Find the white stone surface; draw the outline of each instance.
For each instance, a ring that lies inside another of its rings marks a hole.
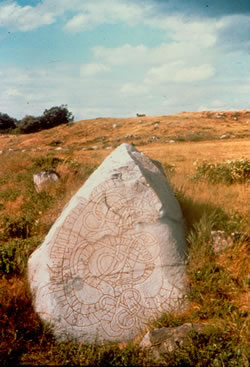
[[[180,299],[186,290],[185,263],[186,244],[184,239],[183,220],[180,208],[160,167],[131,145],[122,144],[106,158],[102,164],[89,178],[67,205],[49,232],[44,242],[30,257],[28,267],[28,275],[35,309],[43,320],[49,323],[58,340],[77,339],[81,342],[124,341],[134,338],[145,325],[163,312],[180,306]]]

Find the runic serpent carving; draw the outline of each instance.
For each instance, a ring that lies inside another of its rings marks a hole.
[[[154,223],[159,214],[160,202],[153,190],[145,186],[145,181],[127,186],[119,175],[114,178],[106,181],[94,189],[88,202],[83,199],[68,215],[54,237],[50,253],[52,264],[50,268],[50,292],[54,293],[62,310],[61,315],[68,324],[76,328],[81,328],[95,326],[96,330],[101,330],[110,338],[118,338],[128,333],[131,328],[138,330],[146,320],[162,307],[169,294],[165,287],[164,281],[158,278],[157,284],[150,294],[150,285],[147,289],[146,295],[141,291],[141,287],[152,280],[159,269],[159,245],[153,235],[143,230],[143,223]]]

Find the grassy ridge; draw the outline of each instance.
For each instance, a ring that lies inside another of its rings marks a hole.
[[[146,143],[137,148],[154,159],[161,161],[183,210],[187,226],[187,239],[189,248],[188,275],[190,287],[189,306],[184,313],[174,313],[165,315],[148,327],[177,326],[186,322],[201,323],[209,325],[208,331],[202,337],[196,334],[190,335],[188,344],[173,353],[168,353],[158,362],[148,351],[139,349],[140,338],[128,344],[112,344],[101,346],[56,343],[49,331],[44,328],[33,311],[26,278],[26,266],[28,257],[41,242],[63,207],[96,167],[111,151],[104,149],[82,151],[82,147],[91,147],[98,138],[95,134],[100,134],[99,121],[95,121],[92,134],[80,124],[71,126],[64,130],[59,127],[47,132],[38,133],[26,140],[22,136],[9,139],[19,139],[19,149],[25,147],[26,151],[7,151],[12,144],[7,137],[0,139],[6,150],[0,157],[0,322],[0,359],[3,365],[29,364],[34,365],[89,365],[102,366],[106,365],[123,366],[130,365],[153,366],[163,365],[170,366],[248,366],[248,336],[249,286],[248,282],[249,266],[249,244],[246,238],[235,242],[232,247],[218,253],[213,252],[211,230],[222,230],[227,233],[236,232],[247,232],[250,215],[249,204],[248,168],[241,181],[228,183],[221,180],[212,181],[204,174],[197,175],[197,167],[193,163],[198,160],[198,168],[206,160],[214,168],[224,164],[228,160],[245,161],[244,168],[249,166],[249,151],[250,142],[248,138],[225,140],[216,139],[212,141],[181,141],[171,144],[160,141]],[[39,193],[35,191],[32,180],[33,173],[48,168],[56,169],[61,177],[61,181]],[[66,141],[69,150],[40,151],[36,148],[45,149],[47,143],[55,140]],[[184,122],[189,121],[185,113],[175,120],[175,131],[182,136],[188,133]],[[118,128],[106,140],[115,142]],[[154,128],[149,116],[144,124]],[[220,134],[227,132],[220,127]],[[128,129],[125,135],[132,134]],[[79,135],[77,143],[72,144]],[[153,118],[153,122],[162,118]],[[232,124],[239,122],[232,119]],[[90,141],[89,146],[84,140]]]

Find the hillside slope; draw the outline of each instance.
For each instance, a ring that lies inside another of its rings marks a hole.
[[[250,136],[250,111],[237,111],[227,112],[181,113],[180,114],[163,116],[148,116],[137,118],[100,118],[72,123],[37,133],[25,135],[0,135],[0,150],[15,149],[13,150],[34,149],[48,149],[52,147],[60,147],[64,149],[99,148],[109,148],[117,146],[122,142],[126,142],[133,143],[139,146],[151,143],[162,143],[190,141],[200,141],[218,139],[226,139],[245,138]]]

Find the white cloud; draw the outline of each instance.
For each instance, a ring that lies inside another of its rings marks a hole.
[[[211,19],[204,19],[199,21],[191,18],[187,18],[180,14],[177,16],[156,13],[155,15],[151,17],[144,20],[145,24],[146,24],[155,28],[159,28],[169,32],[170,37],[174,41],[179,41],[191,43],[194,42],[198,44],[202,45],[203,48],[214,46],[216,42],[216,38],[217,30],[223,26],[223,22],[221,20]]]
[[[166,64],[150,68],[146,73],[143,79],[141,80],[138,79],[134,82],[125,83],[120,90],[123,95],[128,96],[138,96],[142,97],[146,95],[160,95],[165,93],[163,89],[172,90],[174,85],[182,85],[186,83],[190,85],[195,82],[204,81],[214,76],[215,72],[214,68],[210,65],[206,64],[194,66],[185,65],[185,63],[181,61],[177,61],[177,62]],[[174,103],[177,104],[176,100],[171,97],[171,106],[169,104],[170,99],[168,98],[161,103],[164,106],[172,107]]]
[[[96,24],[95,23],[93,19],[92,19],[90,23],[90,20],[87,14],[79,14],[75,16],[72,19],[66,23],[65,28],[67,30],[71,32],[78,32],[84,30],[90,30],[95,27]]]
[[[0,5],[0,26],[8,28],[12,30],[29,31],[37,28],[42,25],[46,25],[51,24],[55,21],[55,17],[53,13],[44,11],[43,6],[39,5],[35,7],[27,6],[22,7],[15,2],[10,3],[8,2]]]
[[[173,63],[160,65],[159,67],[153,67],[146,73],[145,80],[146,85],[156,84],[160,84],[168,82],[187,83],[205,80],[213,76],[214,76],[215,72],[214,68],[210,65],[207,64],[192,66],[185,65],[185,63],[181,61],[178,61]]]
[[[206,47],[203,47],[194,43],[182,42],[174,42],[170,43],[162,43],[161,45],[154,47],[147,47],[144,45],[140,45],[134,46],[127,44],[114,48],[106,48],[102,46],[94,47],[92,51],[95,59],[100,60],[109,65],[115,65],[135,67],[145,68],[146,67],[156,65],[161,65],[164,63],[173,62],[177,60],[184,60],[188,63],[193,63],[194,61],[203,63],[213,59],[213,53],[208,53]]]
[[[150,49],[143,45],[133,46],[127,44],[114,48],[106,48],[102,46],[98,46],[93,48],[93,53],[95,58],[104,60],[107,63],[111,65],[137,65],[142,63],[143,59],[146,64],[150,63],[152,58],[149,53],[150,53]]]
[[[96,0],[94,1],[85,1],[79,8],[79,14],[76,15],[65,24],[65,29],[71,32],[79,32],[92,29],[99,25],[104,24],[116,24],[122,22],[124,22],[129,25],[134,25],[138,22],[142,22],[143,16],[150,11],[151,5],[143,4],[145,5],[136,4],[132,1],[110,0]]]
[[[117,65],[136,66],[140,65],[142,67],[150,65],[161,65],[172,61],[181,60],[191,64],[195,61],[199,64],[205,64],[210,63],[214,58],[216,51],[217,29],[221,27],[221,22],[212,21],[192,22],[185,23],[181,18],[171,17],[165,17],[165,27],[166,37],[173,38],[154,47],[148,47],[143,44],[136,45],[124,44],[115,48],[109,48],[101,46],[97,46],[92,49],[94,58],[110,65]],[[141,23],[145,22],[142,18]],[[157,27],[157,21],[154,26]]]
[[[83,77],[93,76],[101,73],[110,71],[110,68],[107,66],[103,64],[99,63],[88,63],[90,64],[85,64],[81,65],[80,70],[80,75]]]
[[[71,14],[71,19],[64,18],[65,24],[64,29],[73,33],[90,30],[102,24],[117,24],[122,22],[131,26],[142,22],[143,18],[148,14],[149,15],[153,4],[136,4],[130,0],[123,1],[121,0],[69,0],[44,0],[33,6],[20,6],[17,1],[6,1],[0,5],[0,26],[9,28],[13,31],[30,31],[37,28],[54,23],[59,16]]]

